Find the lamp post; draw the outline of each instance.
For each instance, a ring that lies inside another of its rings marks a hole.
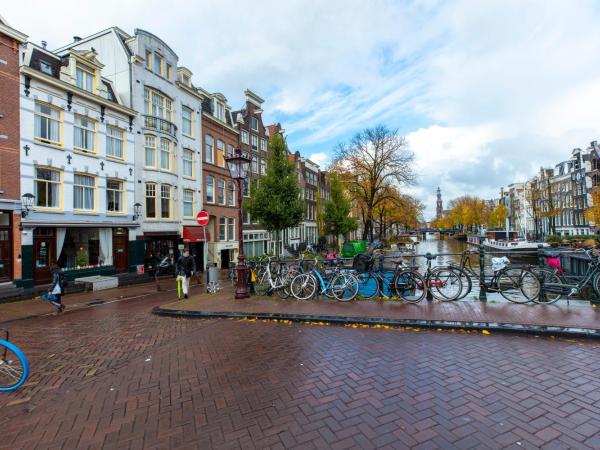
[[[22,209],[21,214],[22,218],[26,218],[33,206],[33,204],[35,197],[32,193],[26,193],[22,195]]]
[[[248,170],[251,162],[251,158],[242,154],[241,148],[237,148],[234,155],[225,158],[232,178],[237,180],[238,190],[237,203],[238,201],[238,236],[239,246],[237,270],[237,286],[235,294],[235,299],[241,299],[249,297],[247,286],[247,282],[244,252],[243,231],[242,227],[243,219],[242,207],[243,195],[242,190],[244,181],[248,176]]]

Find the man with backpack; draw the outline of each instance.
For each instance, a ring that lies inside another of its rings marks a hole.
[[[181,290],[186,300],[188,296],[190,280],[193,275],[196,271],[196,265],[195,260],[191,255],[190,257],[189,249],[186,248],[183,252],[182,257],[181,255],[177,261],[176,266],[177,282],[181,284]],[[178,288],[178,298],[181,294]]]

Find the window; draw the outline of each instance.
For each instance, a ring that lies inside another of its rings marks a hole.
[[[163,75],[164,71],[163,64],[164,62],[162,57],[158,53],[154,53],[153,64],[153,68],[154,72],[158,74]]]
[[[171,218],[171,186],[163,184],[161,187],[161,218],[166,219]]]
[[[35,204],[37,207],[46,208],[60,208],[60,202],[61,175],[59,171],[45,168],[35,168],[35,182],[34,186]]]
[[[93,211],[95,208],[95,178],[91,176],[79,174],[74,174],[73,201],[73,208],[79,210],[84,210]]]
[[[145,110],[145,114],[148,115],[161,118],[172,122],[172,100],[161,93],[145,86],[144,92]]]
[[[171,171],[171,143],[168,139],[162,138],[160,140],[160,168],[164,170]]]
[[[235,219],[233,218],[229,218],[228,221],[228,240],[235,240]]]
[[[40,70],[44,73],[52,76],[53,75],[52,66],[48,63],[45,61],[40,60],[39,65],[40,63]]]
[[[260,140],[260,150],[265,151],[267,150],[267,143],[266,139],[262,138]]]
[[[87,152],[94,153],[95,149],[96,122],[84,117],[75,115],[74,132],[74,147],[80,150]]]
[[[183,149],[183,167],[182,165],[183,172],[183,176],[192,178],[194,174],[193,165],[194,167],[194,151],[187,149]]]
[[[182,82],[184,85],[192,87],[191,86],[191,80],[189,76],[185,74],[182,74]]]
[[[78,62],[76,66],[76,85],[80,88],[90,92],[94,92],[94,80],[95,72],[94,68],[84,64]]]
[[[247,144],[249,144],[249,136],[248,131],[242,129],[241,136],[242,143]]]
[[[183,217],[194,217],[194,191],[186,189],[183,192]]]
[[[223,141],[219,140],[217,140],[217,159],[218,163],[221,167],[225,167],[224,152],[225,145]]]
[[[156,137],[151,135],[145,135],[145,166],[155,168],[156,166]]]
[[[265,175],[266,173],[266,162],[263,158],[260,162],[261,168],[260,167],[261,172],[260,173],[261,175]]]
[[[258,131],[258,121],[255,117],[251,117],[250,119],[251,129],[257,131]]]
[[[108,178],[106,187],[107,199],[107,211],[115,213],[120,213],[124,211],[123,206],[123,182],[119,180],[109,179]]]
[[[212,176],[207,176],[206,179],[206,199],[207,203],[214,203],[214,177]]]
[[[167,64],[166,67],[166,78],[169,80],[171,80],[172,72],[172,66],[171,64]]]
[[[235,206],[235,186],[233,182],[229,182],[228,185],[228,206],[233,207]]]
[[[146,218],[156,218],[156,184],[152,183],[146,183],[146,187],[145,191],[146,191],[145,199],[146,207]]]
[[[249,197],[249,179],[247,178],[246,177],[243,181],[243,196],[245,197]]]
[[[257,149],[258,147],[258,137],[256,135],[252,134],[251,137],[251,144],[253,149]]]
[[[253,155],[252,158],[251,167],[252,165],[252,172],[258,174],[258,159],[257,155]]]
[[[212,137],[213,136],[207,135],[205,137],[205,161],[212,164],[214,163],[214,141]]]
[[[215,113],[216,111],[216,116],[219,120],[224,121],[225,121],[225,108],[223,104],[217,101],[216,104]]]
[[[219,241],[223,241],[227,240],[226,235],[226,227],[227,219],[224,217],[220,217],[219,220]]]
[[[222,179],[218,179],[217,199],[219,204],[225,205],[225,181]]]
[[[146,62],[146,68],[151,70],[152,68],[152,52],[148,50],[146,50],[146,59],[145,64]]]
[[[188,136],[193,137],[193,121],[194,117],[193,114],[193,110],[187,107],[183,106],[182,109],[182,133]]]
[[[50,105],[39,103],[35,103],[35,118],[34,135],[36,139],[46,143],[62,145],[62,111]]]
[[[227,156],[230,157],[234,155],[235,151],[233,146],[229,144],[227,146]]]
[[[250,224],[250,217],[249,213],[245,210],[243,210],[243,224]]]
[[[120,159],[123,159],[124,132],[124,130],[110,126],[107,126],[106,131],[106,154],[108,157],[112,157]]]

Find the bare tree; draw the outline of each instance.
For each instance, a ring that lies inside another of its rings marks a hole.
[[[373,224],[375,208],[381,203],[393,198],[392,187],[402,185],[412,185],[415,181],[416,177],[412,167],[414,160],[414,154],[408,150],[405,138],[399,135],[397,130],[391,130],[382,124],[372,128],[368,128],[356,134],[349,143],[339,145],[333,161],[332,168],[340,174],[342,179],[347,185],[350,195],[360,209],[363,220],[363,239],[373,239]]]

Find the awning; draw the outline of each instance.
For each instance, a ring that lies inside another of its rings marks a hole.
[[[195,226],[183,226],[183,241],[187,243],[200,242],[206,242],[210,241],[210,233],[207,227]]]

